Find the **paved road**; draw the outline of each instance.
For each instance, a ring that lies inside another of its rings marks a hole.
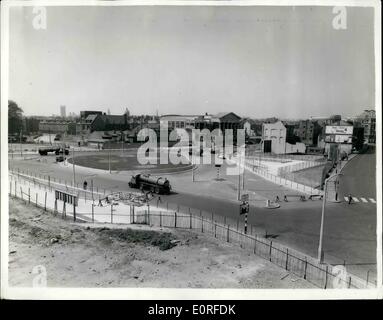
[[[376,200],[376,155],[373,149],[367,153],[359,155],[350,161],[342,170],[343,176],[341,176],[340,181],[339,192],[342,197],[347,196],[351,193],[355,197],[368,199],[371,198]]]
[[[328,202],[326,208],[326,214],[324,240],[325,261],[335,264],[341,264],[345,261],[348,270],[364,278],[369,269],[373,270],[376,266],[376,205],[372,203],[363,203],[352,205],[345,203],[334,203]],[[253,202],[250,208],[249,223],[253,225],[253,230],[261,234],[267,233],[277,241],[313,256],[317,256],[321,211],[321,201],[308,201],[304,202],[293,200],[287,203],[283,202],[280,209],[273,210],[260,207],[258,203]],[[180,177],[176,194],[162,197],[162,201],[171,203],[172,209],[178,206],[193,207],[196,214],[200,209],[204,216],[211,217],[212,211],[216,220],[223,221],[226,216],[227,222],[235,225],[239,217],[239,205],[236,200],[235,177],[227,181],[229,187],[233,185],[231,197],[226,197],[224,193],[219,197],[217,192],[209,192],[212,188],[223,189],[223,185],[218,182],[206,186],[205,182],[190,183],[191,187],[184,186]],[[10,165],[35,172],[49,174],[57,178],[71,180],[72,176],[71,167],[64,167],[51,163],[43,163],[35,161],[24,161],[12,160]],[[105,188],[114,190],[125,191],[130,190],[127,183],[130,175],[122,173],[112,175],[93,171],[94,185],[101,185]],[[364,175],[360,166],[364,166],[369,157],[375,157],[371,154],[361,155],[361,159],[355,158],[344,168],[345,175],[340,185],[342,191],[347,193],[353,181],[363,181],[362,177],[355,177],[355,175]],[[256,190],[261,193],[268,192],[273,184],[260,178],[251,177],[247,174],[246,188]],[[77,181],[83,181],[87,176],[88,182],[90,174],[78,168],[77,173]],[[211,171],[213,176],[215,172],[214,166]],[[278,186],[274,186],[274,190],[278,190]],[[366,186],[371,183],[365,181]],[[369,180],[366,174],[365,179]],[[211,194],[215,194],[214,198]]]

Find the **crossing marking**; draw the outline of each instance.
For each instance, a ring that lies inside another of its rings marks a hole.
[[[349,198],[345,196],[344,198],[346,202],[347,201],[348,203],[349,199]]]
[[[369,202],[364,198],[361,197],[360,199],[365,203]]]
[[[352,196],[353,201],[357,202],[361,202],[357,199],[359,198],[353,197]]]
[[[376,203],[376,202],[373,198],[369,198],[369,199],[372,203]]]

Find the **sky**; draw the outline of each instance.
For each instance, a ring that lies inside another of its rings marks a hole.
[[[365,109],[374,109],[374,55],[373,8],[347,8],[347,29],[334,30],[332,7],[278,7],[198,6],[127,6],[123,7],[46,7],[46,29],[35,29],[32,22],[35,16],[31,7],[10,8],[9,99],[14,100],[24,111],[24,115],[45,115],[60,114],[60,105],[65,105],[67,114],[84,110],[109,110],[113,114],[122,114],[127,107],[132,114],[197,114],[225,112],[234,112],[241,116],[256,118],[272,117],[285,118],[303,118],[340,114],[345,117],[357,115]]]

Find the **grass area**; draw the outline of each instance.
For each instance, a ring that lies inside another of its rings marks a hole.
[[[315,188],[320,186],[321,183],[322,173],[324,166],[325,165],[321,165],[321,166],[314,167],[301,170],[294,172],[286,174],[286,178],[302,184],[308,186]]]

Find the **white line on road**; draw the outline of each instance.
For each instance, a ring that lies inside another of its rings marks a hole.
[[[345,196],[344,198],[346,202],[347,201],[348,203],[349,199],[349,198]]]
[[[369,199],[372,203],[376,203],[376,202],[373,198],[369,198]]]
[[[353,199],[352,197],[353,201],[357,202],[361,202],[357,199],[359,198],[353,197]]]
[[[369,202],[364,198],[361,197],[360,199],[365,203]]]

